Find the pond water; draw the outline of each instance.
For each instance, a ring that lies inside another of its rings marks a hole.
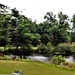
[[[66,58],[65,56],[65,61],[70,63],[74,62],[74,57],[72,56],[67,56]]]
[[[39,56],[27,56],[28,59],[39,61],[44,62],[49,62],[49,57]]]
[[[41,56],[27,56],[26,58],[33,60],[44,62],[49,62],[49,60],[50,62],[49,57]],[[70,63],[74,62],[74,57],[72,56],[66,56],[65,59],[66,62]]]
[[[28,59],[29,59],[37,61],[45,62],[49,62],[50,61],[50,57],[47,57],[39,55],[34,55],[32,56],[24,56]],[[65,59],[65,61],[70,63],[75,62],[74,56],[66,56]],[[12,58],[16,56],[15,55],[10,55]],[[21,58],[18,56],[15,57],[17,58]]]

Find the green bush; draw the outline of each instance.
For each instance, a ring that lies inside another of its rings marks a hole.
[[[52,57],[54,49],[54,46],[50,43],[52,42],[48,42],[47,45],[45,45],[43,46],[45,50],[44,51],[44,55],[48,57]]]
[[[12,60],[12,58],[10,56],[6,55],[4,55],[3,60]]]
[[[59,65],[66,60],[63,59],[65,58],[60,55],[58,56],[54,55],[52,58],[51,64],[52,63],[56,65]]]
[[[72,54],[75,50],[74,48],[75,46],[71,44],[65,43],[60,43],[55,49],[55,54],[64,54],[64,55],[68,54],[68,55]]]

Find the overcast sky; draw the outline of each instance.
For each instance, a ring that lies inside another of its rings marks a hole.
[[[59,11],[61,11],[66,14],[67,14],[71,17],[75,12],[75,0],[0,0],[0,3],[4,4],[12,8],[16,7],[17,9],[21,11],[21,10],[25,11],[22,13],[24,14],[29,18],[30,18],[34,21],[36,19],[38,23],[41,22],[43,22],[44,18],[43,20],[44,15],[48,12],[52,12],[51,11],[55,14],[58,14]]]

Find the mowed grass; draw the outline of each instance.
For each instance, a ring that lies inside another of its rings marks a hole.
[[[23,75],[75,75],[75,71],[71,69],[66,68],[68,69],[60,67],[59,67],[52,65],[49,63],[38,62],[30,61],[4,61],[0,60],[0,74],[9,74],[14,72],[15,71],[19,70],[23,70]]]

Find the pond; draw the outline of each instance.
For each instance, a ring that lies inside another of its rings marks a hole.
[[[49,62],[49,57],[41,56],[26,56],[26,58],[33,60],[44,62]]]
[[[65,61],[70,63],[74,62],[74,57],[72,56],[66,56],[65,59]]]
[[[49,57],[41,56],[37,56],[33,55],[35,56],[26,56],[26,58],[33,60],[44,62],[49,62],[50,60],[50,58]],[[71,63],[75,61],[73,56],[66,56],[65,59],[66,62]]]

